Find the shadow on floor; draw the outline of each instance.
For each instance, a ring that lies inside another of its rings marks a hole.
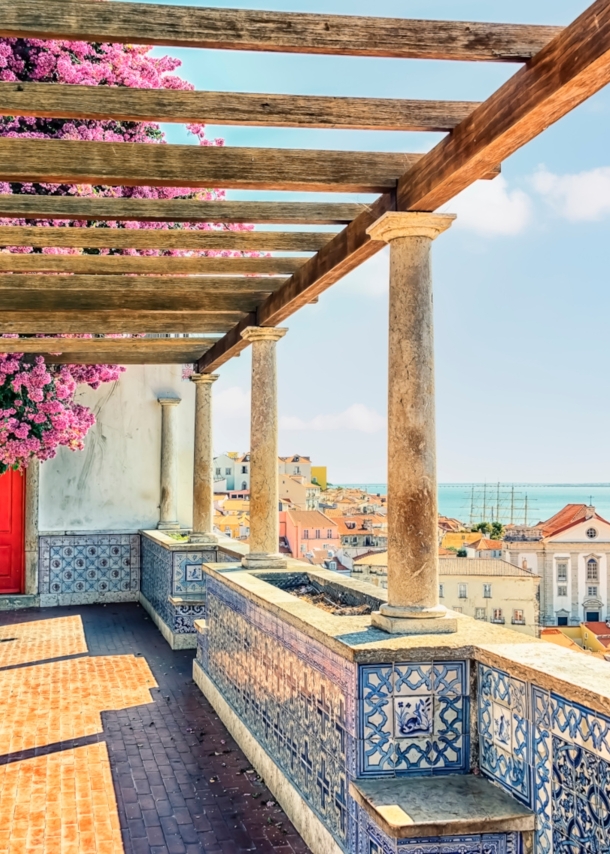
[[[0,780],[3,805],[0,811],[0,852],[38,849],[59,854],[120,854],[121,844],[125,854],[194,854],[198,852],[308,852],[304,843],[192,680],[191,672],[194,650],[172,652],[144,610],[134,604],[111,604],[0,613],[0,693],[5,697],[16,697],[3,729],[0,720]],[[28,804],[36,793],[41,809],[33,813]]]

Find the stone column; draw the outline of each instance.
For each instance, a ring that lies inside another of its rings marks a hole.
[[[190,542],[215,543],[217,539],[213,532],[213,458],[212,435],[212,384],[218,379],[218,375],[210,374],[194,374],[189,378],[195,385],[196,390],[195,409],[194,462],[193,499],[193,526]]]
[[[162,408],[161,449],[161,483],[160,520],[157,529],[164,530],[175,530],[180,528],[177,516],[178,458],[177,414],[176,409],[182,400],[178,398],[160,397],[158,401]]]
[[[286,334],[287,329],[277,328],[249,327],[242,332],[243,338],[252,344],[252,373],[250,463],[250,552],[241,562],[248,568],[282,568],[286,566],[286,560],[279,552],[278,430],[277,399],[276,343]]]
[[[389,376],[388,407],[388,600],[373,617],[373,624],[390,632],[420,634],[453,632],[457,629],[457,621],[447,616],[446,608],[439,603],[438,534],[432,284],[430,258],[432,241],[452,224],[455,216],[424,213],[387,213],[367,230],[372,238],[390,243]]]

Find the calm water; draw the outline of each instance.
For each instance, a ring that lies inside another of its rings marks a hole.
[[[466,523],[499,518],[504,524],[513,521],[517,524],[523,524],[527,516],[527,523],[532,524],[550,517],[568,503],[592,503],[601,515],[610,520],[610,484],[485,484],[439,484],[439,512],[444,515],[459,519]],[[361,484],[343,484],[365,489],[374,494],[386,492],[386,484]]]

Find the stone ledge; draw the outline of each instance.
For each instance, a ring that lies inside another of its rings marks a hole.
[[[36,594],[9,594],[0,596],[0,611],[11,611],[32,608],[36,608],[40,607],[40,597]]]
[[[360,780],[350,783],[350,793],[355,800],[390,837],[397,839],[528,831],[535,830],[535,814],[487,779],[470,775],[447,776]]]
[[[372,626],[370,615],[341,617],[326,612],[259,577],[274,574],[273,570],[249,571],[236,564],[203,564],[203,571],[224,585],[349,661],[366,664],[436,660],[473,660],[509,672],[512,676],[537,685],[607,715],[610,698],[610,668],[609,663],[558,647],[504,627],[473,619],[453,612],[448,613],[457,620],[457,632],[444,635],[390,635]],[[359,591],[378,601],[387,601],[387,592],[365,582],[339,577],[336,572],[318,569],[296,560],[289,560],[287,569],[279,571],[280,576],[290,572],[306,574],[319,581]]]

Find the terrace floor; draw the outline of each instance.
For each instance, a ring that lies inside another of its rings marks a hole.
[[[122,854],[172,854],[309,851],[192,680],[191,671],[194,650],[172,652],[143,609],[134,604],[110,605],[0,612],[0,854]]]

